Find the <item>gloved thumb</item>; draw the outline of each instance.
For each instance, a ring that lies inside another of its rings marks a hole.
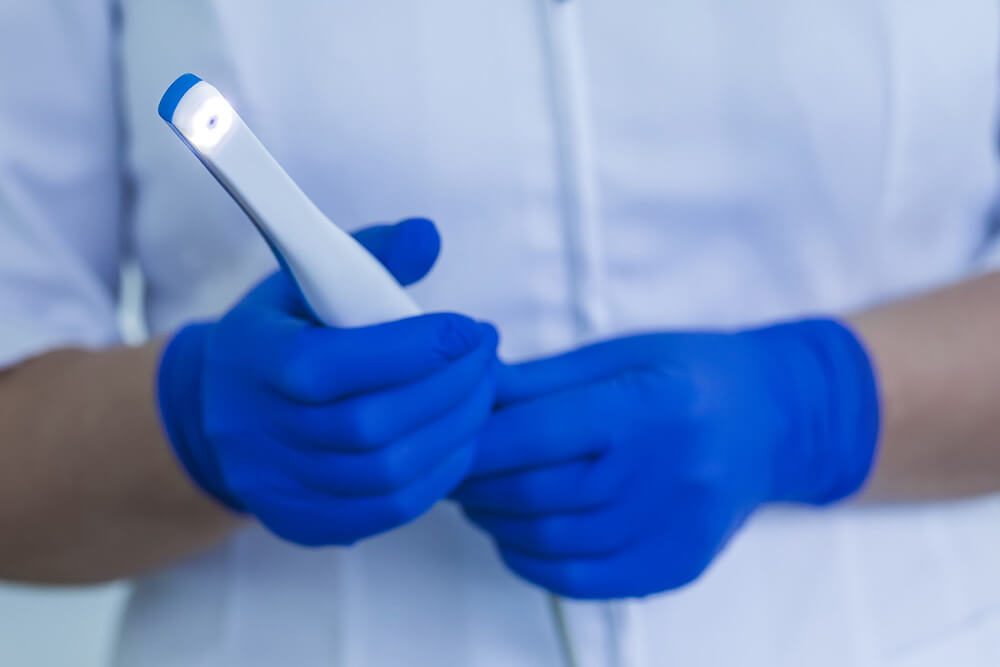
[[[410,218],[395,224],[374,225],[357,231],[353,234],[354,238],[378,259],[403,286],[408,285],[417,281],[424,277],[434,265],[440,249],[440,238],[433,221],[421,218]]]

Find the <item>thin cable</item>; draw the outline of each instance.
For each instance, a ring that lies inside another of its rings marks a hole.
[[[574,645],[569,630],[562,601],[559,597],[553,594],[549,594],[547,598],[549,602],[551,615],[556,632],[556,636],[563,659],[564,667],[579,667],[579,663],[576,658]]]
[[[607,316],[602,295],[603,263],[599,233],[599,208],[593,141],[581,35],[577,12],[578,3],[567,0],[540,0],[538,4],[544,42],[544,53],[551,96],[558,170],[561,189],[561,206],[568,251],[567,257],[569,294],[577,336],[582,342],[605,329]],[[549,605],[565,667],[580,667],[562,600],[558,596],[548,595]],[[616,623],[609,621],[609,665],[621,665],[620,633]]]

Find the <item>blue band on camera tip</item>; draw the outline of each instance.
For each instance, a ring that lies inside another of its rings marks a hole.
[[[186,93],[195,85],[201,81],[199,77],[190,73],[185,73],[179,77],[170,85],[161,98],[158,108],[158,112],[161,118],[171,124],[173,115],[177,105]]]

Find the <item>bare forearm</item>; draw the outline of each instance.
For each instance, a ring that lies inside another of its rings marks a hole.
[[[1000,327],[1000,274],[995,274],[872,310],[850,319],[867,346],[877,367],[881,394],[882,428],[878,460],[866,494],[877,501],[957,497],[1000,491],[1000,345],[996,344]]]
[[[118,348],[101,351],[63,350],[48,353],[0,374],[0,578],[44,582],[90,582],[125,576],[164,564],[221,539],[238,521],[193,486],[174,459],[159,426],[153,393],[153,380],[160,344],[153,343],[139,348]]]

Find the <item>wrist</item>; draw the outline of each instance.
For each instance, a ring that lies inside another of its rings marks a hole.
[[[207,323],[197,323],[183,327],[165,344],[157,370],[156,394],[160,419],[166,438],[179,462],[196,486],[231,509],[244,512],[242,504],[229,493],[213,450],[203,431],[202,404],[202,376],[205,348],[212,325]]]
[[[879,411],[877,386],[872,362],[860,339],[841,322],[829,319],[813,319],[773,326],[753,332],[765,349],[764,362],[770,367],[766,374],[788,426],[774,452],[773,481],[769,500],[824,505],[850,496],[862,487],[872,466],[879,432]]]

